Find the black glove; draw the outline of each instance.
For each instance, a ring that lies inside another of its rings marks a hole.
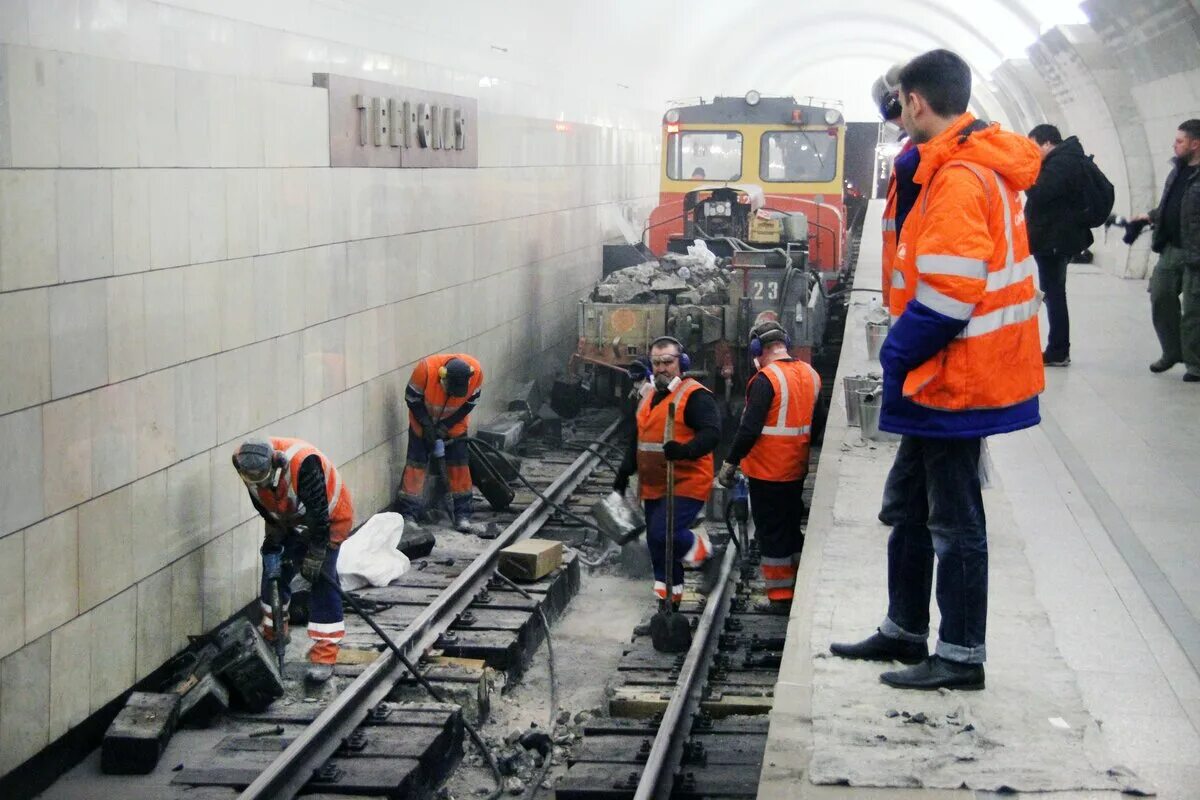
[[[315,585],[319,579],[328,551],[328,543],[326,539],[314,538],[310,542],[303,560],[300,571],[302,576],[312,584]]]
[[[423,425],[421,437],[428,450],[432,450],[437,439],[437,433],[436,428],[433,424]]]
[[[443,424],[437,424],[435,431],[436,439],[447,440],[451,439],[448,427]]]
[[[689,458],[690,456],[686,445],[673,440],[663,443],[663,452],[666,459],[671,461]]]
[[[268,549],[272,550],[281,547],[287,535],[287,529],[270,521],[266,521],[263,547],[264,551]]]
[[[617,472],[616,476],[612,485],[612,490],[617,493],[623,495],[627,489],[630,481],[630,475],[622,472]]]

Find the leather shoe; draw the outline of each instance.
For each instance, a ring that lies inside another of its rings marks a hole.
[[[906,664],[919,664],[928,657],[928,648],[926,642],[910,642],[886,636],[878,631],[859,643],[833,643],[830,648],[831,654],[843,658],[879,661],[899,661]]]
[[[1186,372],[1182,378],[1183,382],[1200,382],[1200,375],[1192,372]]]
[[[985,688],[985,672],[982,664],[969,664],[951,661],[934,655],[923,662],[902,670],[887,672],[880,675],[880,681],[895,688],[921,690],[934,690],[942,688],[964,690],[981,690]]]
[[[1174,360],[1168,360],[1164,358],[1161,358],[1150,364],[1149,368],[1152,373],[1161,373],[1168,370],[1178,362]]]

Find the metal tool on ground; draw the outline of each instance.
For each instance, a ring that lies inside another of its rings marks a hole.
[[[660,652],[677,653],[686,652],[691,644],[691,627],[686,617],[676,611],[674,600],[674,554],[675,518],[675,474],[673,461],[666,459],[666,530],[664,563],[666,591],[659,610],[650,620],[650,635],[654,648]],[[676,405],[673,400],[668,406],[664,443],[673,440]]]
[[[748,482],[744,475],[739,472],[731,491],[729,500],[725,510],[725,521],[731,540],[743,556],[749,551],[749,499]]]
[[[271,549],[264,548],[262,555],[264,576],[270,588],[273,634],[273,645],[278,663],[279,674],[283,676],[287,643],[285,633],[288,622],[283,612],[281,581],[283,555],[284,551],[282,546],[277,545]]]
[[[514,492],[508,484],[493,461],[477,439],[470,437],[467,441],[470,474],[473,483],[479,490],[493,510],[503,511],[509,508],[515,496]]]
[[[624,545],[635,540],[646,529],[646,522],[642,512],[626,500],[622,494],[614,491],[595,503],[591,509],[592,515],[603,534],[611,541],[620,546]]]

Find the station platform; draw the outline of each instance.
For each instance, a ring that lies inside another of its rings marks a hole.
[[[1073,341],[1070,367],[1047,370],[1040,427],[988,440],[994,478],[985,493],[990,557],[987,688],[979,692],[918,692],[890,689],[877,680],[888,664],[848,661],[829,656],[830,641],[856,641],[872,633],[886,612],[886,527],[877,521],[881,491],[898,444],[863,441],[858,427],[848,427],[842,379],[881,368],[867,359],[864,320],[871,292],[853,294],[770,730],[759,798],[986,798],[1015,792],[1045,792],[1053,800],[1116,797],[1121,790],[1181,799],[1200,797],[1200,389],[1181,381],[1182,367],[1154,376],[1146,367],[1159,355],[1144,280],[1121,280],[1090,266],[1072,267],[1068,282]],[[881,200],[868,209],[856,279],[857,289],[879,288]]]

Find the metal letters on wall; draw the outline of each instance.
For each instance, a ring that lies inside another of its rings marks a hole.
[[[477,167],[478,151],[474,127],[478,102],[472,98],[419,90],[328,73],[314,73],[313,85],[327,89],[331,166],[380,167]]]

